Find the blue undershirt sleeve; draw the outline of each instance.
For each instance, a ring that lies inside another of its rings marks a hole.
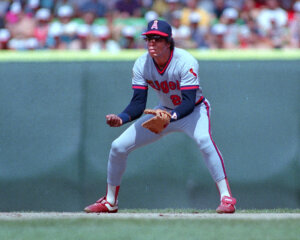
[[[182,96],[182,100],[181,104],[174,109],[171,113],[172,116],[174,112],[177,116],[177,119],[171,119],[171,122],[182,118],[193,112],[195,105],[196,95],[196,91],[198,90],[182,90],[181,92]]]
[[[138,118],[142,115],[145,108],[146,107],[147,97],[148,90],[138,89],[134,89],[133,97],[132,98],[128,106],[119,114],[118,115],[122,120],[123,124],[134,120]]]

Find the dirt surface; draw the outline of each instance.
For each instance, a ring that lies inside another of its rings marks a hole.
[[[300,213],[245,213],[225,214],[203,213],[132,213],[98,214],[89,214],[81,212],[2,212],[0,215],[0,220],[19,220],[42,219],[78,219],[82,218],[113,219],[172,219],[254,219],[252,220],[263,219],[269,220],[276,219],[300,219]]]

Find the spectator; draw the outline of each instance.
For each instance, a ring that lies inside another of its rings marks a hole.
[[[226,33],[224,36],[224,42],[225,48],[231,49],[238,48],[239,46],[239,39],[241,26],[237,23],[238,17],[238,11],[234,8],[226,8],[223,12],[220,18],[220,22],[226,25],[226,29],[227,29]]]
[[[183,25],[181,23],[181,12],[182,11],[178,10],[173,13],[173,21],[171,22],[172,32],[173,38],[175,42],[177,47],[182,48],[183,48],[187,45],[189,45],[189,40],[191,35],[191,31],[189,28],[189,26]]]
[[[159,15],[154,11],[149,11],[145,13],[145,17],[144,17],[147,22],[150,22],[151,21],[159,18]]]
[[[246,24],[242,30],[241,29],[240,38],[240,47],[245,49],[246,48],[252,48],[250,49],[257,48],[264,48],[266,47],[264,44],[261,32],[259,28],[255,19],[251,18],[247,20]]]
[[[167,6],[166,10],[162,15],[162,16],[167,22],[171,23],[173,20],[173,13],[176,11],[180,10],[181,7],[180,0],[166,0]]]
[[[49,9],[43,8],[42,8],[37,11],[35,16],[36,22],[36,24],[34,30],[34,37],[37,39],[39,47],[40,48],[42,49],[47,47],[46,44],[50,23],[50,22],[52,19],[51,13]]]
[[[75,49],[83,49],[85,50],[90,48],[90,44],[92,39],[91,32],[91,25],[85,23],[78,26],[77,28],[76,35],[77,33],[77,38],[78,39],[74,40],[73,47]]]
[[[292,20],[291,21],[290,25],[291,35],[291,44],[290,46],[294,48],[300,48],[300,1],[298,1],[294,3],[293,8],[294,12],[294,16]]]
[[[109,38],[110,40],[111,34],[109,28],[105,25],[94,25],[92,29],[93,38],[90,46],[89,49],[94,52],[97,52],[102,50],[106,50],[106,42]]]
[[[136,42],[135,41],[135,37],[136,31],[134,27],[132,26],[125,26],[122,30],[122,35],[120,40],[120,44],[123,49],[132,49],[137,48]]]
[[[161,17],[167,10],[167,5],[166,0],[156,0],[153,2],[152,9],[153,10],[159,14]]]
[[[120,1],[116,2],[115,7],[117,15],[117,17],[121,18],[134,17],[140,17],[142,16],[140,8],[141,6],[138,0],[118,0]]]
[[[11,38],[10,43],[11,41],[13,42],[8,45],[13,47],[13,49],[26,49],[26,40],[33,37],[34,35],[35,22],[33,18],[25,14],[20,3],[18,2],[13,2],[10,7],[9,11],[6,15],[6,28],[10,31],[12,40]]]
[[[226,7],[225,2],[225,0],[214,0],[214,11],[213,9],[214,17],[215,19],[219,20],[223,12]]]
[[[105,18],[105,26],[109,28],[109,38],[103,38],[105,44],[114,42],[121,44],[123,48],[139,48],[144,46],[142,39],[125,35],[128,30],[124,30],[128,22],[115,21],[116,17],[121,18],[139,17],[143,16],[147,22],[160,17],[164,18],[171,23],[177,45],[184,48],[205,48],[207,44],[209,48],[283,48],[288,47],[299,48],[300,30],[300,1],[290,0],[195,0],[112,0],[108,1],[102,0],[17,0],[11,1],[0,1],[0,28],[2,33],[1,48],[7,32],[10,36],[5,48],[20,49],[41,49],[45,48],[72,49],[90,49],[102,42],[101,37],[95,35],[93,30],[96,18]],[[71,10],[71,16],[61,16]],[[137,26],[134,31],[140,32],[142,29]],[[56,14],[53,17],[51,12]],[[56,17],[55,22],[52,18]],[[50,13],[49,20],[47,17]]]
[[[67,6],[72,9],[72,16],[75,17],[77,16],[77,4],[73,4],[75,3],[73,2],[77,3],[76,2],[75,0],[54,0],[55,2],[55,4],[54,15],[58,16],[58,12],[60,8],[61,9],[62,6]]]
[[[245,0],[244,3],[240,12],[240,17],[246,22],[251,19],[256,19],[258,17],[260,10],[256,5],[255,1],[253,0]]]
[[[283,26],[279,26],[278,20],[277,22],[275,18],[274,19],[270,19],[270,27],[267,31],[266,36],[266,41],[271,48],[277,48],[275,49],[283,48],[287,43],[285,40],[288,33],[287,34],[287,29]]]
[[[0,28],[0,50],[7,50],[8,48],[8,43],[10,39],[11,36],[9,31],[6,29],[2,28],[1,30]]]
[[[20,19],[22,12],[22,7],[20,3],[18,2],[14,2],[9,6],[9,10],[7,12],[5,18],[7,27],[8,26],[12,26],[18,22],[20,21]]]
[[[199,48],[203,49],[208,48],[207,37],[206,33],[207,31],[199,26],[199,22],[201,21],[201,17],[198,13],[194,12],[195,13],[190,14],[189,21],[190,19],[190,27],[191,35],[190,33],[191,44],[190,48]]]
[[[59,49],[60,47],[60,38],[63,32],[63,29],[61,24],[57,22],[53,22],[55,23],[51,23],[49,27],[47,40],[46,43],[47,47],[50,49]]]
[[[55,5],[56,0],[40,0],[40,6],[41,8],[45,8],[50,10],[52,12],[54,11]]]
[[[77,48],[74,46],[77,46],[76,41],[76,33],[78,25],[76,22],[72,21],[74,16],[74,12],[73,8],[69,5],[62,5],[62,6],[58,8],[57,13],[58,20],[57,22],[53,22],[50,27],[51,29],[51,35],[52,33],[55,40],[54,46],[55,44],[55,48],[62,49],[72,49]]]
[[[198,0],[187,0],[186,4],[188,4],[182,10],[181,20],[181,24],[188,26],[190,25],[189,17],[191,13],[196,12],[201,16],[201,20],[199,23],[201,27],[205,27],[208,28],[210,24],[211,18],[210,14],[206,11],[205,10],[198,7]]]
[[[226,0],[226,7],[230,8],[234,8],[238,10],[241,10],[244,3],[248,1],[249,0]]]
[[[96,15],[95,11],[91,10],[89,11],[83,11],[80,16],[80,17],[83,21],[85,24],[90,25],[94,24],[94,23],[97,18],[97,13]]]
[[[215,5],[213,0],[200,0],[199,4],[198,5],[198,6],[206,11],[212,15],[214,14],[214,9]]]
[[[104,25],[99,25],[101,26],[94,26],[93,29],[93,33],[94,39],[89,49],[93,52],[97,52],[99,51],[106,50],[112,53],[117,53],[119,52],[121,48],[117,41],[116,41],[111,38],[113,36],[112,35],[108,26]]]
[[[227,27],[225,24],[219,23],[217,23],[213,25],[211,29],[211,33],[209,42],[211,50],[212,49],[224,49],[225,47],[224,37],[227,31]]]
[[[7,11],[9,7],[9,1],[0,1],[0,29],[4,28],[5,26],[5,16]]]
[[[266,7],[260,11],[260,12],[257,18],[258,24],[261,29],[263,32],[263,34],[267,34],[267,32],[274,28],[274,26],[281,28],[285,26],[286,26],[288,18],[287,17],[287,13],[284,9],[280,8],[278,4],[278,0],[266,0]]]
[[[78,25],[77,28],[77,47],[75,48],[82,49],[90,49],[93,42],[93,28],[95,24],[95,21],[97,17],[97,15],[95,11],[93,9],[87,10],[89,8],[86,8],[86,10],[82,12],[81,13],[81,18],[83,21],[83,23]]]
[[[97,17],[104,17],[106,13],[107,9],[107,8],[103,2],[99,0],[90,0],[85,2],[81,5],[79,5],[79,13],[84,14],[82,13],[90,12],[88,13],[93,12],[96,16]]]
[[[140,0],[141,5],[140,10],[141,8],[141,15],[144,16],[147,12],[152,11],[156,12],[152,9],[153,4],[153,0]]]
[[[39,8],[40,7],[39,2],[39,0],[28,0],[26,5],[25,6],[25,13],[30,17],[34,17],[35,15],[35,14]]]

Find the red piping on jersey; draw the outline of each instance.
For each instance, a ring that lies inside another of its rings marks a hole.
[[[133,85],[132,88],[133,89],[139,89],[146,90],[149,88],[146,86]]]
[[[153,61],[155,66],[157,70],[160,75],[163,75],[165,71],[169,65],[170,62],[173,56],[173,50],[172,50],[169,58],[168,61],[163,69],[163,70],[160,71],[158,66],[154,60],[153,58]]]
[[[226,174],[224,162],[222,156],[217,147],[215,143],[212,138],[211,133],[211,125],[210,121],[209,106],[207,102],[208,101],[204,101],[204,103],[206,107],[207,113],[209,124],[209,134],[212,142],[216,150],[221,162],[223,170],[225,177],[226,178],[227,178],[227,174]]]
[[[230,188],[227,177],[225,177],[225,179],[228,191],[230,195],[231,198],[232,196],[231,189]],[[220,196],[221,196],[221,193],[219,187],[218,189],[218,185],[216,182],[216,186]]]
[[[199,100],[195,103],[195,106],[199,105],[204,99],[204,97],[202,95]]]
[[[184,86],[179,89],[181,90],[188,90],[195,89],[199,89],[199,86]]]
[[[115,200],[113,204],[114,206],[117,202],[118,195],[120,187],[121,186],[116,186],[115,193],[115,197],[114,195],[115,199]],[[107,185],[105,198],[107,199],[108,189],[108,183]]]

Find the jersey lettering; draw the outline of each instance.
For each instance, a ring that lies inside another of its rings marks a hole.
[[[159,99],[159,104],[168,108],[173,109],[182,103],[183,99],[182,92],[188,90],[196,90],[196,99],[199,99],[202,95],[202,89],[199,84],[198,73],[198,69],[199,65],[191,55],[184,50],[176,48],[172,51],[173,57],[170,57],[164,70],[160,71],[155,63],[149,53],[145,53],[138,59],[136,61],[133,69],[136,74],[132,80],[132,84],[135,85],[134,89],[139,88],[137,86],[152,88],[154,89]],[[153,20],[148,27],[154,31],[158,31],[160,22],[156,22]]]
[[[161,84],[161,88],[163,92],[164,93],[168,93],[169,91],[168,82],[166,81],[162,81]]]
[[[158,81],[156,79],[155,84],[156,87],[154,88],[159,91],[160,91],[160,85]]]
[[[169,84],[169,86],[171,90],[175,90],[176,88],[176,84],[172,81],[170,81]]]
[[[160,82],[156,80],[154,81],[150,80],[146,80],[146,81],[150,86],[156,90],[161,91],[164,93],[168,94],[170,90],[180,90],[180,84],[178,80],[176,80],[176,83],[172,81],[166,81],[166,80],[159,83]]]

